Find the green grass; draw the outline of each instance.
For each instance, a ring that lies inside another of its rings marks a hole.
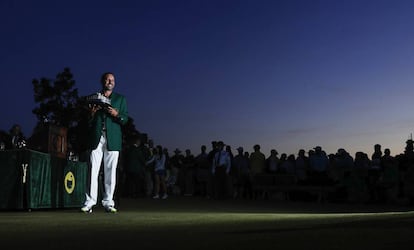
[[[105,214],[102,207],[96,207],[93,214],[83,214],[74,209],[4,212],[0,212],[0,244],[3,249],[114,249],[128,247],[134,249],[267,249],[414,249],[414,212],[410,212],[410,207],[375,206],[262,201],[218,201],[195,198],[173,198],[166,200],[154,200],[141,198],[136,200],[121,200],[118,214]]]

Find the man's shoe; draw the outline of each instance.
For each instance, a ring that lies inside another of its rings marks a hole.
[[[165,193],[162,197],[162,199],[167,199],[168,197],[167,193],[166,195]]]
[[[92,207],[85,206],[81,208],[80,211],[84,213],[92,213]]]
[[[108,213],[117,213],[117,209],[116,208],[112,206],[107,206],[109,207],[105,207],[105,211]]]
[[[159,199],[160,198],[159,195],[156,195],[151,198],[155,199]]]

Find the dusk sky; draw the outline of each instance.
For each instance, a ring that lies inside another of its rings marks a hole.
[[[334,153],[342,147],[353,155],[360,150],[371,156],[374,144],[381,144],[383,149],[390,148],[392,156],[403,152],[406,141],[414,131],[414,1],[385,0],[262,0],[216,0],[78,1],[57,1],[5,0],[0,3],[2,13],[0,17],[1,39],[0,53],[3,107],[1,112],[0,129],[8,131],[14,123],[20,124],[26,137],[30,136],[36,123],[32,79],[44,77],[52,79],[67,66],[71,69],[80,95],[84,96],[100,90],[99,78],[102,73],[108,71],[114,72],[116,79],[115,91],[126,96],[130,115],[139,131],[148,133],[155,143],[166,147],[172,152],[175,148],[190,149],[198,155],[202,143],[210,147],[211,140],[222,140],[234,149],[241,145],[250,153],[254,144],[259,144],[267,157],[272,147],[280,153],[295,154],[302,148],[307,151],[319,145],[328,153]]]

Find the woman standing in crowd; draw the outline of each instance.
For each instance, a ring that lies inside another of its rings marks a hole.
[[[163,149],[161,145],[159,145],[154,148],[154,153],[152,157],[148,160],[146,164],[148,165],[154,162],[155,163],[154,168],[154,181],[155,179],[154,188],[154,194],[153,198],[155,199],[159,199],[160,197],[160,191],[164,195],[160,198],[165,199],[168,197],[167,192],[165,177],[166,177],[166,170],[165,165],[166,161],[166,157],[163,151]]]

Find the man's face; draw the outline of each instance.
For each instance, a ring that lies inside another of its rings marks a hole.
[[[115,80],[114,75],[110,74],[107,74],[103,80],[103,81],[102,85],[103,83],[104,90],[113,90],[113,89],[115,85]]]

